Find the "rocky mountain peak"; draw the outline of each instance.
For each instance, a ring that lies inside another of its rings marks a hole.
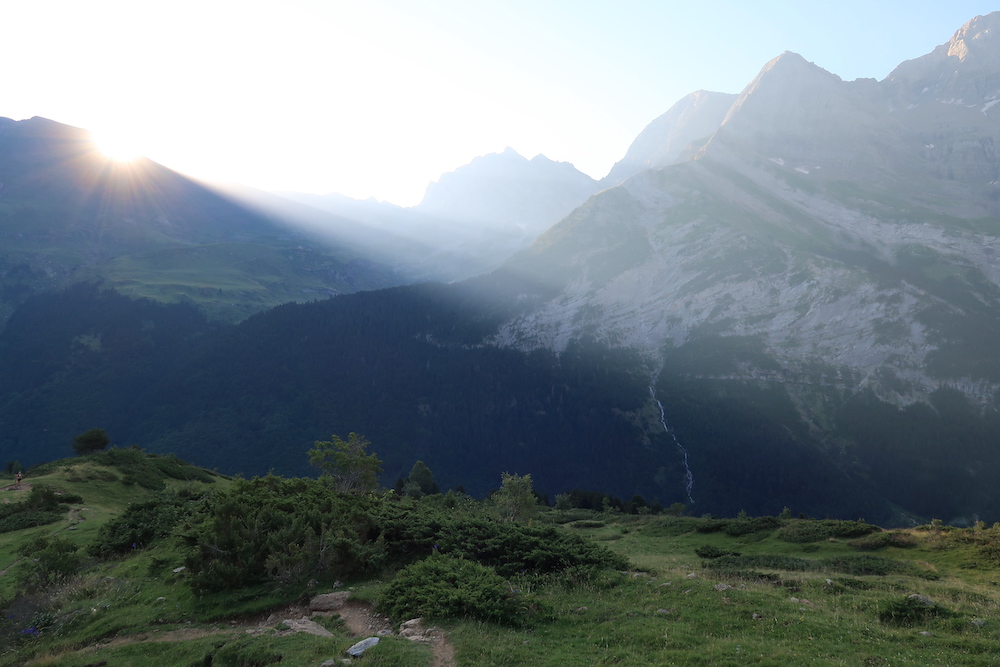
[[[882,83],[893,102],[894,108],[913,109],[932,102],[978,107],[1000,97],[1000,11],[973,19],[960,28],[947,43],[940,45],[927,55],[904,62],[894,69]]]
[[[1000,32],[1000,12],[994,12],[985,16],[978,16],[968,22],[954,34],[947,46],[947,57],[954,57],[963,62],[970,58],[987,58],[995,60],[1000,53],[1000,41],[996,40]]]
[[[468,164],[441,176],[438,182],[429,184],[423,200],[416,208],[420,213],[482,226],[493,226],[528,234],[532,238],[567,214],[597,189],[597,182],[567,163],[553,161],[541,155],[529,160],[508,147],[505,151],[475,158]]]

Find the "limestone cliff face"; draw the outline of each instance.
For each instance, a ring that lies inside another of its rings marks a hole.
[[[646,352],[654,367],[665,351],[707,335],[758,340],[785,377],[794,377],[813,363],[843,370],[906,403],[943,385],[958,386],[971,395],[989,399],[1000,386],[1000,354],[989,341],[1000,335],[1000,234],[995,111],[991,102],[1000,98],[1000,13],[974,19],[929,56],[902,64],[885,81],[845,81],[791,52],[773,59],[730,105],[715,131],[690,160],[635,175],[587,202],[504,267],[541,285],[535,307],[506,323],[495,339],[501,345],[562,347],[583,333]],[[657,155],[656,147],[637,140],[623,164],[640,164],[639,154]],[[674,133],[659,127],[662,155],[675,155]],[[744,368],[747,378],[766,372],[749,362]],[[685,113],[667,114],[681,125]]]

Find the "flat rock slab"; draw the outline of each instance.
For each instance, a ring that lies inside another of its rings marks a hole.
[[[361,656],[365,651],[379,643],[380,639],[379,637],[369,637],[351,646],[346,652],[353,657]]]
[[[337,592],[322,594],[315,597],[309,602],[309,610],[315,612],[336,611],[342,607],[350,596],[350,591]]]
[[[300,619],[289,619],[283,620],[283,624],[290,628],[294,632],[300,632],[322,637],[333,637],[334,635],[328,630],[314,621],[304,618]]]

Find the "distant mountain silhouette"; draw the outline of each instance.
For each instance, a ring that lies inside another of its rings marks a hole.
[[[191,300],[215,316],[231,319],[286,301],[391,285],[399,282],[392,272],[308,236],[286,224],[248,210],[200,184],[145,158],[119,163],[101,154],[86,131],[37,117],[19,122],[0,117],[0,316],[6,318],[16,305],[32,294],[65,286],[79,280],[98,281],[127,293],[169,301]]]

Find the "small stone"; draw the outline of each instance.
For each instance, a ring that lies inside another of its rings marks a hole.
[[[729,585],[724,583],[719,583],[714,586],[714,590],[719,591],[724,591],[728,590],[732,588],[733,587]]]
[[[970,621],[970,622],[975,626],[980,628],[985,626],[987,622],[983,619],[975,618]]]
[[[799,603],[800,600],[796,597],[793,596],[789,598],[789,601],[793,603]]]
[[[166,597],[161,596],[156,599],[157,602],[164,601],[166,600]]]
[[[177,568],[175,568],[171,571],[176,574],[177,573],[183,572],[186,568],[185,566],[181,566]]]
[[[933,607],[937,604],[931,599],[925,596],[917,594],[912,594],[906,597],[911,600],[925,607]]]
[[[656,613],[659,614],[664,615],[668,615],[674,613],[674,609],[672,609],[661,608],[656,610]]]
[[[927,631],[921,631],[919,634],[926,637],[932,637],[933,635],[931,632]]]
[[[688,579],[697,579],[698,577],[699,576],[695,573],[691,573],[685,576]]]
[[[755,612],[755,613],[752,614],[752,619],[755,620],[761,620],[764,618],[761,615]]]
[[[360,641],[348,648],[346,652],[353,657],[358,657],[364,654],[365,651],[379,643],[380,639],[379,637],[370,637]]]
[[[577,613],[583,613],[589,610],[589,608],[585,606],[581,606],[573,610]]]

